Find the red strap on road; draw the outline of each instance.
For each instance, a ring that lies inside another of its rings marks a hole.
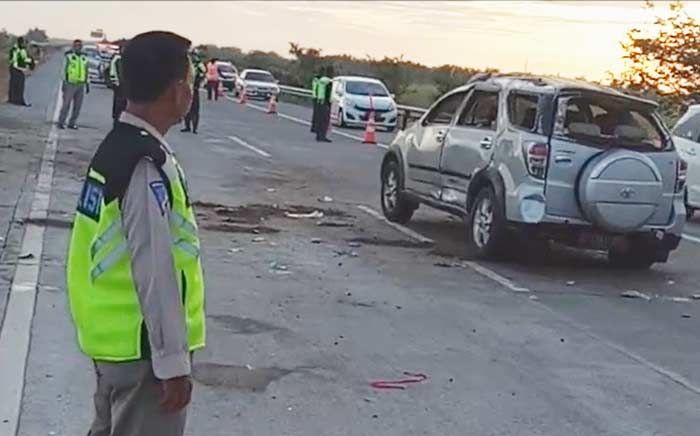
[[[418,383],[422,382],[428,379],[427,375],[420,373],[416,373],[404,372],[403,374],[410,378],[395,380],[380,380],[369,383],[373,388],[378,389],[394,389],[403,390],[407,387],[403,385]]]

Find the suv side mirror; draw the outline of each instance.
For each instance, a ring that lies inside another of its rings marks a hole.
[[[391,92],[390,97],[395,100],[396,98],[396,94],[392,93]]]

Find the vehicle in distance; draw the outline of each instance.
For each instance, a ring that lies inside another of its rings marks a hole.
[[[83,51],[88,59],[88,78],[91,83],[100,84],[104,84],[104,77],[102,71],[102,63],[99,51],[97,45],[83,45]]]
[[[238,95],[245,90],[246,96],[250,98],[267,100],[273,95],[277,96],[280,91],[277,80],[274,77],[269,71],[256,69],[246,69],[241,73],[236,85],[237,90],[236,95]]]
[[[229,91],[234,92],[237,80],[238,72],[235,66],[231,62],[227,61],[217,61],[216,63],[217,69],[219,73],[221,85]]]
[[[481,258],[498,258],[515,250],[514,242],[523,242],[522,248],[546,249],[552,240],[576,247],[607,251],[609,261],[617,266],[646,269],[654,263],[667,261],[670,252],[678,247],[686,220],[683,197],[688,166],[676,151],[670,134],[656,113],[656,103],[623,94],[608,88],[559,79],[507,76],[488,76],[451,91],[440,98],[414,125],[399,133],[384,157],[381,167],[381,203],[385,216],[391,221],[406,223],[421,203],[465,217],[468,251]]]
[[[685,199],[687,214],[688,218],[692,217],[696,211],[700,209],[700,105],[691,105],[677,122],[673,129],[673,141],[680,155],[688,164],[688,173],[687,177]]]
[[[337,126],[363,126],[367,124],[370,112],[374,111],[375,125],[392,132],[397,126],[398,112],[394,98],[385,85],[378,79],[356,76],[340,76],[333,79],[331,98],[331,119],[333,124]]]

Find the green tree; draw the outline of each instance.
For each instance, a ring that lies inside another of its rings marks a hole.
[[[34,28],[27,31],[24,38],[28,41],[37,42],[47,42],[49,39],[47,34],[45,30],[37,28]]]
[[[385,57],[380,60],[374,59],[368,56],[369,63],[375,76],[380,79],[385,83],[392,93],[399,95],[404,94],[410,84],[408,73],[405,67],[406,63],[402,55],[398,57]]]
[[[689,16],[679,0],[668,5],[668,13],[664,15],[655,14],[655,20],[650,29],[631,28],[627,33],[625,41],[620,43],[624,52],[625,68],[618,77],[611,77],[611,85],[663,96],[672,96],[679,97],[700,91],[700,22]],[[651,10],[655,9],[654,2],[648,1],[645,6]]]
[[[321,49],[303,47],[294,42],[290,42],[289,54],[293,55],[295,59],[294,65],[297,72],[293,76],[293,85],[308,87],[315,73],[319,70],[323,63],[323,59],[321,56]]]

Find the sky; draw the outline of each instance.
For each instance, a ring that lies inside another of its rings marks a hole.
[[[0,27],[14,33],[24,33],[30,26],[46,29],[50,36],[88,39],[91,29],[102,28],[109,38],[129,37],[146,30],[171,30],[186,36],[196,44],[207,43],[276,52],[287,57],[290,41],[321,49],[323,54],[349,54],[359,57],[399,56],[431,66],[450,64],[480,68],[492,67],[505,71],[523,71],[602,80],[608,71],[618,72],[622,69],[620,42],[629,28],[648,25],[653,17],[640,1],[291,1],[186,2],[182,1],[132,2],[0,1]],[[687,2],[686,8],[691,15],[700,17],[700,3]]]

